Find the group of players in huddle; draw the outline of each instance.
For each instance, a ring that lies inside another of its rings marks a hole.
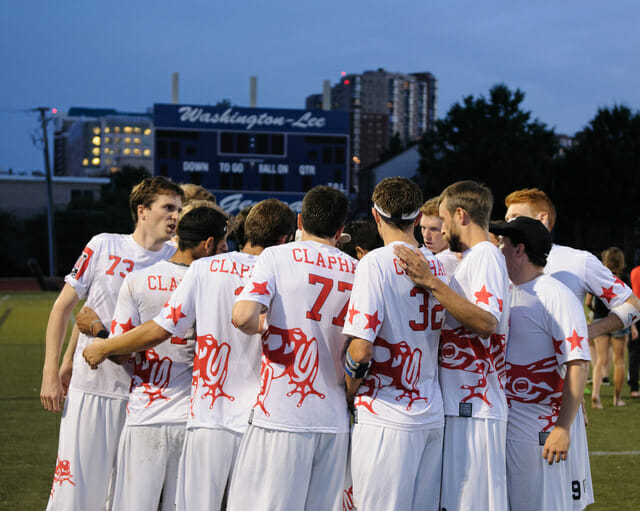
[[[507,222],[489,222],[494,198],[488,188],[472,181],[455,182],[423,207],[422,191],[408,178],[385,178],[374,188],[372,214],[384,246],[366,253],[359,245],[358,260],[337,248],[348,214],[348,201],[340,191],[321,185],[306,193],[299,216],[276,198],[254,204],[245,218],[237,252],[225,252],[229,218],[216,207],[195,207],[179,218],[184,191],[161,176],[144,180],[131,191],[130,204],[136,227],[132,235],[100,234],[91,240],[76,263],[52,309],[48,323],[41,399],[46,410],[63,411],[57,461],[48,510],[344,510],[583,510],[593,500],[582,401],[589,363],[588,339],[633,323],[639,318],[640,301],[590,253],[552,244],[555,208],[544,192],[536,189],[519,190],[506,197]],[[606,318],[587,326],[581,303],[586,292],[601,297],[611,311]],[[73,309],[82,298],[87,300],[76,321],[80,334],[60,363],[62,344]],[[413,230],[421,224],[426,246],[419,248]],[[168,241],[177,233],[177,248]]]

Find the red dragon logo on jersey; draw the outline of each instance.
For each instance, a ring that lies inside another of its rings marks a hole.
[[[289,385],[294,385],[294,389],[287,393],[287,398],[299,393],[300,397],[296,407],[301,407],[306,397],[312,394],[317,395],[321,399],[325,399],[325,395],[314,389],[313,384],[318,372],[318,344],[315,337],[310,339],[304,334],[300,328],[288,329],[282,329],[271,325],[263,338],[263,351],[261,371],[261,385],[255,406],[259,406],[266,416],[271,416],[265,407],[265,401],[268,395],[272,381],[287,376]],[[276,341],[275,336],[280,336],[281,342]]]
[[[141,362],[136,361],[134,368],[130,392],[136,387],[142,387],[144,393],[148,396],[149,400],[145,407],[146,408],[150,406],[155,400],[170,400],[164,394],[170,380],[170,375],[172,364],[171,359],[167,357],[161,358],[155,350],[151,349],[145,351],[144,357]]]
[[[55,485],[62,486],[62,483],[67,482],[74,486],[73,477],[71,473],[70,464],[70,460],[62,460],[57,456],[57,461],[54,473],[54,477],[52,487],[50,494],[53,496],[55,492]]]
[[[355,508],[353,498],[353,485],[348,488],[343,490],[343,511],[353,511]]]
[[[212,398],[208,409],[212,409],[216,400],[223,397],[228,399],[234,401],[234,397],[225,393],[223,387],[227,377],[229,359],[230,347],[229,343],[220,343],[210,334],[203,336],[197,336],[197,343],[198,349],[195,364],[199,370],[200,380],[205,390],[200,399]]]
[[[485,346],[481,338],[471,333],[465,327],[461,326],[453,330],[442,330],[442,335],[439,359],[441,368],[477,373],[479,377],[476,385],[462,385],[460,388],[469,392],[461,401],[466,402],[474,398],[479,398],[490,407],[494,405],[487,399],[488,390],[487,376],[492,373],[497,373],[499,383],[502,389],[506,374],[505,356],[506,336],[493,333],[490,338],[490,347]]]
[[[550,416],[541,416],[537,418],[548,422],[542,431],[547,431],[555,424],[559,411],[564,380],[557,371],[558,363],[554,355],[526,365],[507,364],[507,378],[506,389],[507,399],[510,407],[513,400],[524,403],[532,403],[551,406],[552,412]]]
[[[411,350],[410,346],[404,341],[393,344],[378,336],[374,344],[374,358],[370,369],[360,388],[365,390],[356,397],[356,404],[361,405],[368,409],[372,414],[376,414],[373,409],[373,403],[381,387],[396,387],[401,393],[395,397],[396,401],[400,401],[406,398],[410,399],[405,410],[411,410],[414,402],[422,400],[427,403],[429,398],[421,396],[416,384],[420,381],[420,373],[422,354],[420,349]]]

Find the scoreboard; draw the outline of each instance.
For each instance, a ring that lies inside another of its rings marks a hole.
[[[252,108],[164,104],[155,104],[153,109],[154,131],[154,175],[166,176],[178,183],[192,183],[201,185],[214,193],[220,205],[229,213],[235,214],[242,208],[267,198],[278,198],[298,212],[305,192],[317,185],[327,185],[335,187],[347,194],[350,187],[349,116],[347,112],[311,110]]]

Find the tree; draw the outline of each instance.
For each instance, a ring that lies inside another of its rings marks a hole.
[[[573,226],[574,236],[581,245],[603,248],[612,244],[626,245],[628,254],[632,244],[632,232],[640,222],[640,209],[638,205],[638,191],[640,187],[640,113],[631,111],[627,106],[616,105],[611,108],[599,108],[595,116],[584,129],[576,134],[573,146],[567,151],[562,171],[558,173],[558,197],[564,208],[563,213]]]
[[[531,113],[521,109],[525,94],[518,89],[512,91],[505,85],[499,84],[490,89],[489,98],[468,96],[461,102],[453,105],[445,118],[437,121],[434,129],[425,133],[419,144],[420,159],[419,176],[426,197],[436,196],[449,184],[464,179],[470,179],[482,182],[491,188],[495,196],[494,217],[500,217],[504,212],[503,198],[515,189],[533,186],[548,190],[554,186],[552,181],[554,161],[559,148],[554,131],[536,119],[531,120]]]

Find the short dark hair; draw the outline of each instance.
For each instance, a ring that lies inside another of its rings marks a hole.
[[[192,209],[183,216],[180,220],[177,227],[178,243],[178,248],[182,251],[194,248],[209,237],[213,237],[216,244],[226,236],[227,217],[219,211],[210,207],[203,206]]]
[[[378,183],[373,192],[372,198],[372,202],[392,218],[380,214],[383,221],[393,224],[402,229],[413,224],[417,216],[407,219],[402,219],[403,216],[412,214],[417,212],[422,204],[423,200],[422,192],[416,183],[407,178],[401,177],[390,177],[384,179]]]
[[[344,224],[348,215],[349,209],[349,204],[345,195],[337,189],[327,186],[316,186],[306,193],[303,199],[301,213],[301,219],[302,225],[305,231],[314,236],[325,238],[332,238]]]
[[[242,249],[246,242],[245,229],[245,225],[246,219],[253,206],[252,205],[244,208],[235,216],[231,219],[231,225],[232,225],[229,236],[236,244],[238,250]]]
[[[249,242],[254,246],[266,248],[278,244],[283,236],[290,237],[295,230],[295,222],[296,216],[289,206],[276,199],[266,199],[254,205],[249,212],[244,223],[244,236],[245,242]]]
[[[447,210],[453,215],[456,209],[459,207],[466,211],[469,216],[474,223],[486,229],[488,229],[493,205],[493,194],[489,188],[479,183],[469,180],[464,181],[460,181],[448,186],[440,195],[440,203],[446,201]]]
[[[138,217],[138,206],[142,204],[145,208],[149,208],[159,195],[176,195],[182,200],[184,197],[184,193],[180,186],[174,183],[170,180],[162,176],[158,176],[151,178],[144,178],[141,182],[134,186],[129,196],[130,209],[134,221],[137,225]]]
[[[345,226],[345,233],[349,234],[352,238],[346,243],[340,244],[339,248],[354,258],[357,258],[356,251],[356,247],[359,246],[365,250],[370,251],[383,246],[383,242],[379,235],[376,223],[370,219],[362,219],[349,222]]]

